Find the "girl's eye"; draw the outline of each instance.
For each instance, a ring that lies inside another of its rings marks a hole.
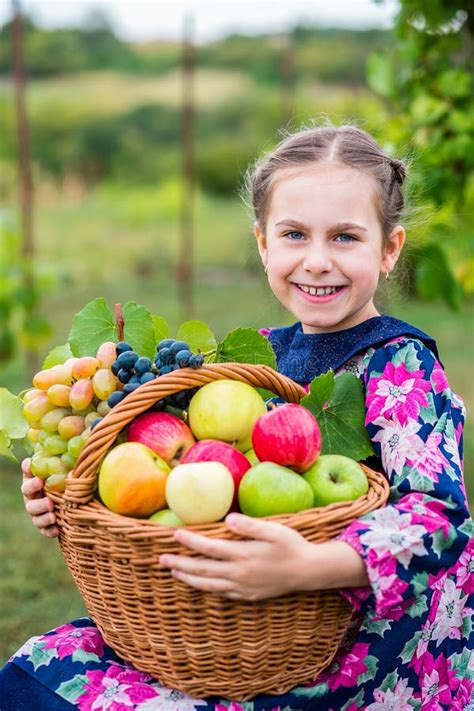
[[[355,239],[352,235],[345,233],[339,233],[336,237],[336,239],[340,238],[342,238],[337,241],[341,241],[343,243],[349,243],[355,241]]]
[[[303,234],[301,232],[297,231],[292,231],[285,234],[285,236],[289,238],[292,241],[299,241],[303,238]]]

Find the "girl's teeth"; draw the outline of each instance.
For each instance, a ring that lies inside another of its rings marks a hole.
[[[316,288],[303,285],[299,285],[299,288],[305,292],[310,294],[320,296],[335,293],[337,289],[336,287]]]

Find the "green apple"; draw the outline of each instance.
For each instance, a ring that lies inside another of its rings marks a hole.
[[[341,455],[320,455],[316,463],[301,476],[310,484],[314,495],[314,506],[319,507],[342,501],[349,501],[354,500],[367,493],[368,489],[368,480],[360,465],[354,460]]]
[[[193,397],[188,408],[188,424],[197,440],[208,439],[216,439],[232,444],[243,453],[251,448],[251,433],[256,420],[266,412],[266,405],[259,393],[250,385],[237,381],[224,379],[205,384]]]
[[[241,481],[239,489],[239,505],[242,512],[247,515],[257,517],[269,516],[287,513],[293,513],[311,508],[313,504],[313,492],[308,483],[296,472],[280,465],[270,462],[260,462],[247,471]]]
[[[169,507],[184,524],[191,524],[212,523],[220,520],[227,514],[231,507],[235,489],[234,480],[228,468],[220,462],[214,461],[203,461],[179,464],[172,469],[167,479],[166,486],[166,500]]]
[[[183,521],[172,511],[168,508],[165,508],[156,512],[150,516],[148,520],[152,522],[161,524],[165,526],[174,527],[184,526]]]

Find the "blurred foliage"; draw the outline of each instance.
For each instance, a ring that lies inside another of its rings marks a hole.
[[[51,328],[48,320],[38,312],[42,296],[53,287],[55,278],[39,265],[34,271],[32,265],[27,264],[22,254],[20,239],[20,231],[13,216],[5,210],[0,215],[0,366],[18,357],[22,347],[32,351],[39,351],[51,336]]]
[[[390,114],[385,133],[385,141],[396,153],[409,147],[410,159],[415,167],[411,181],[412,192],[425,204],[422,219],[418,221],[420,239],[410,255],[417,291],[423,298],[434,299],[443,296],[454,309],[461,304],[462,291],[474,293],[474,103],[473,84],[474,54],[474,15],[471,4],[464,0],[402,0],[395,24],[396,42],[392,48],[372,55],[368,64],[368,82],[372,89],[385,98]]]

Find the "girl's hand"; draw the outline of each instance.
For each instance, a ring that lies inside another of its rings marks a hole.
[[[255,601],[278,596],[303,588],[307,564],[314,546],[295,531],[281,524],[232,513],[226,517],[226,524],[232,531],[250,540],[232,541],[209,538],[184,529],[177,530],[174,537],[179,542],[203,555],[194,557],[166,554],[160,556],[160,564],[171,569],[174,577],[198,589],[217,593],[231,599]]]
[[[57,537],[59,533],[54,512],[54,502],[43,493],[44,483],[42,479],[33,476],[30,469],[30,460],[29,458],[22,461],[21,465],[23,473],[23,482],[21,488],[26,511],[31,517],[33,523],[44,537],[50,538]]]

